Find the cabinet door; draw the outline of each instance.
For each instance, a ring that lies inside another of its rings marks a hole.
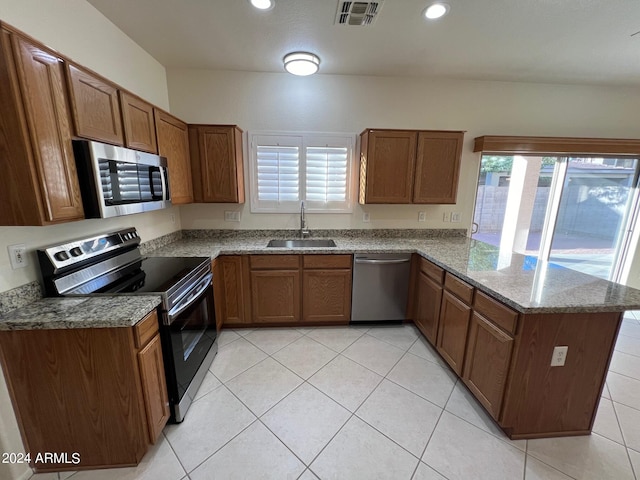
[[[13,44],[24,105],[30,132],[31,141],[43,206],[44,223],[82,219],[84,215],[71,141],[70,117],[65,92],[63,65],[61,59],[19,37],[14,35]]]
[[[443,357],[457,374],[461,376],[464,359],[467,336],[471,313],[471,308],[460,300],[447,291],[444,291],[442,300],[437,341],[437,349]]]
[[[71,109],[75,127],[76,136],[123,146],[123,138],[121,114],[117,87],[102,78],[87,72],[74,65],[67,63],[67,76],[70,95]]]
[[[242,152],[242,131],[234,126],[197,126],[190,128],[190,141],[192,160],[192,176],[194,180],[194,198],[196,202],[227,203],[244,203],[244,182]]]
[[[250,319],[247,313],[245,297],[249,294],[244,290],[243,279],[243,268],[241,256],[222,256],[215,259],[214,280],[214,291],[216,307],[219,307],[218,313],[220,324],[236,324],[249,323]]]
[[[151,443],[155,443],[167,422],[169,415],[169,406],[160,338],[157,334],[138,354],[138,358],[149,433],[149,439]]]
[[[361,152],[361,188],[364,181],[365,203],[394,204],[407,204],[411,203],[417,139],[417,131],[396,131],[372,130],[363,134],[367,141],[361,144],[365,146]]]
[[[416,306],[415,322],[418,327],[432,345],[436,345],[438,327],[443,288],[422,272],[418,273],[418,282]]]
[[[350,319],[351,307],[351,283],[352,278],[351,269],[320,269],[316,270],[304,270],[303,275],[303,322],[319,322],[348,323]]]
[[[475,312],[472,318],[467,348],[463,379],[465,383],[496,421],[498,420],[503,400],[507,377],[511,361],[514,339],[485,318]]]
[[[252,311],[253,321],[257,323],[274,323],[299,322],[301,306],[300,293],[300,275],[299,270],[267,270],[261,271],[251,270]]]
[[[124,128],[125,147],[135,149],[151,153],[157,153],[157,148],[153,109],[152,105],[124,91],[120,91],[120,101],[122,109],[122,117]]]
[[[415,180],[413,192],[413,203],[432,204],[454,204],[456,199],[459,175],[460,162],[464,132],[453,132],[423,131],[418,133],[418,143],[415,172]]]
[[[171,199],[173,204],[187,204],[193,202],[193,195],[189,147],[188,129],[187,124],[161,110],[154,109],[155,123],[158,148],[159,155],[166,157],[168,164]]]

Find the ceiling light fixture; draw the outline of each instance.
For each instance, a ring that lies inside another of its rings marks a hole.
[[[305,52],[294,52],[286,55],[283,60],[285,70],[293,75],[304,76],[315,74],[319,69],[320,60],[319,57],[311,53]]]
[[[270,10],[274,5],[274,0],[250,0],[250,3],[256,8],[260,10]]]
[[[424,10],[424,16],[430,20],[434,20],[442,17],[448,13],[450,9],[449,5],[445,3],[433,3]]]

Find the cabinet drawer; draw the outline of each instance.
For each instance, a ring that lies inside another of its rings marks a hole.
[[[473,292],[474,288],[470,285],[447,272],[445,276],[445,288],[467,303],[471,304],[473,296]]]
[[[476,291],[473,307],[475,311],[481,314],[505,330],[513,334],[515,334],[517,323],[518,313],[480,291]]]
[[[157,310],[153,310],[143,319],[134,326],[134,334],[136,347],[141,348],[148,343],[151,338],[155,335],[159,328]]]
[[[328,254],[324,255],[303,255],[303,264],[304,268],[351,268],[352,259],[352,255],[333,255]]]
[[[426,274],[426,275],[434,280],[440,284],[442,284],[444,279],[444,275],[445,271],[428,260],[424,259],[425,258],[420,257],[420,270]]]
[[[300,265],[300,255],[251,255],[250,260],[251,269],[298,269]]]

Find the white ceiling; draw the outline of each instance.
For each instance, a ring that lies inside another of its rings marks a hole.
[[[640,30],[640,0],[447,0],[451,7],[449,15],[437,21],[425,21],[420,14],[430,0],[385,0],[374,26],[360,27],[334,25],[338,0],[276,0],[275,8],[266,12],[256,11],[247,0],[87,0],[166,67],[181,67],[269,72],[283,72],[282,59],[287,52],[303,50],[315,53],[321,57],[321,73],[352,75],[388,75],[560,83],[640,85],[640,34],[631,36]]]

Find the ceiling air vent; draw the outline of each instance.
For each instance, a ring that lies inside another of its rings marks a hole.
[[[383,0],[368,2],[349,1],[339,0],[335,23],[337,25],[365,26],[372,25],[375,21],[376,17],[382,6]]]

